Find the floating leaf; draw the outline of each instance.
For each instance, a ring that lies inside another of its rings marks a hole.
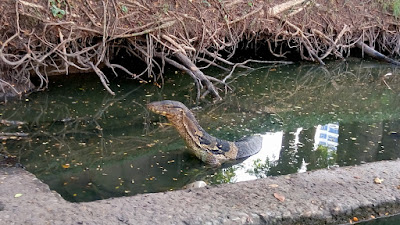
[[[337,108],[339,108],[339,105],[334,104],[330,104],[334,107]]]
[[[273,194],[275,198],[282,202],[285,200],[285,196],[282,195],[277,193],[275,193]]]
[[[61,166],[65,169],[70,168],[70,164],[64,164]]]

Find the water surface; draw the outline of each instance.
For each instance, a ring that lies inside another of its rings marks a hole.
[[[300,64],[280,66],[253,65],[257,70],[237,70],[228,82],[231,90],[226,93],[223,101],[215,103],[204,101],[199,104],[195,102],[196,90],[190,77],[178,71],[170,70],[165,75],[165,82],[161,89],[153,80],[148,84],[142,84],[132,80],[120,79],[112,80],[112,88],[117,96],[109,96],[96,77],[87,75],[65,77],[61,80],[53,77],[48,91],[32,94],[24,99],[1,106],[1,119],[5,121],[18,121],[22,123],[0,125],[0,132],[7,135],[0,149],[0,153],[14,155],[28,169],[69,201],[90,201],[106,198],[180,189],[190,182],[202,180],[209,184],[229,183],[271,176],[303,172],[322,168],[360,164],[374,161],[400,158],[400,84],[400,74],[397,68],[376,62],[351,59],[346,62],[329,62],[325,68],[314,64]],[[234,140],[248,135],[261,134],[263,138],[263,148],[260,153],[240,162],[229,163],[220,168],[209,167],[188,153],[183,142],[165,118],[148,112],[144,105],[150,102],[166,99],[182,101],[193,111],[203,128],[213,135],[223,139]],[[223,78],[221,71],[211,69],[205,72]],[[226,88],[220,86],[222,94]]]

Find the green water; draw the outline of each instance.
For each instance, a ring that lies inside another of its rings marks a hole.
[[[393,215],[395,216],[383,217],[382,217],[378,219],[372,219],[368,221],[365,221],[357,223],[357,224],[364,225],[398,225],[400,220],[400,215]]]
[[[111,87],[117,96],[108,95],[95,75],[70,76],[66,79],[51,78],[48,91],[32,94],[22,100],[1,105],[1,120],[24,122],[18,125],[0,125],[0,133],[25,133],[26,137],[8,137],[0,148],[0,153],[13,155],[30,171],[69,201],[90,201],[106,198],[180,189],[193,181],[202,180],[209,184],[230,183],[263,177],[302,172],[328,167],[353,165],[375,161],[396,159],[400,157],[400,76],[399,69],[375,62],[351,59],[347,62],[329,62],[325,68],[314,64],[300,64],[281,66],[252,65],[256,70],[237,70],[228,82],[232,90],[224,94],[225,87],[220,87],[225,100],[215,103],[204,101],[195,105],[196,90],[190,77],[182,73],[171,70],[166,73],[164,85],[142,84],[134,80],[118,79],[111,80]],[[223,139],[234,140],[247,135],[260,134],[264,137],[263,148],[260,153],[243,161],[225,165],[221,168],[211,168],[185,151],[185,146],[175,130],[167,124],[167,120],[161,116],[149,113],[145,107],[146,103],[165,99],[180,100],[193,110],[201,125],[213,135]],[[221,71],[211,69],[205,72],[223,78]],[[394,75],[384,77],[388,72]]]

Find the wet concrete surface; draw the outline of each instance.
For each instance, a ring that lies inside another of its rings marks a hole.
[[[400,213],[400,160],[370,163],[358,166],[319,170],[305,173],[274,177],[245,182],[161,193],[145,194],[129,197],[123,197],[83,203],[71,203],[66,201],[32,174],[20,168],[0,168],[0,224],[180,224],[336,224],[354,222],[355,217],[359,220]]]

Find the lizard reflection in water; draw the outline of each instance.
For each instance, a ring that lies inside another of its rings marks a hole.
[[[208,134],[198,123],[191,111],[181,102],[168,100],[153,102],[147,105],[148,109],[155,113],[165,116],[169,121],[177,130],[180,135],[185,141],[191,152],[204,162],[214,166],[218,166],[227,161],[245,158],[255,154],[259,152],[262,146],[262,137],[258,135],[250,136],[233,142],[219,139]]]

